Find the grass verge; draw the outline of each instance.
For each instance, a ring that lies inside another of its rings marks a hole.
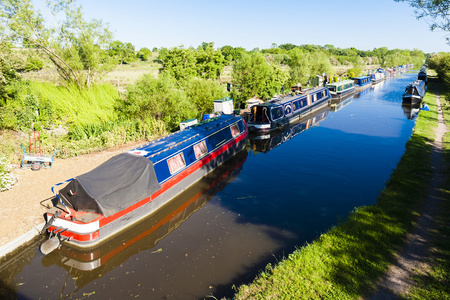
[[[252,284],[239,287],[234,299],[353,299],[362,297],[374,288],[376,282],[385,272],[388,266],[394,259],[394,254],[403,245],[406,235],[411,229],[420,212],[426,194],[428,182],[431,175],[430,161],[432,149],[431,142],[434,141],[438,114],[434,91],[435,78],[431,78],[427,95],[425,100],[430,107],[430,111],[420,111],[414,131],[406,146],[406,151],[394,172],[374,205],[356,208],[344,222],[332,228],[312,243],[302,247],[284,259],[276,266],[268,265]]]
[[[443,198],[444,200],[435,219],[437,226],[434,238],[434,246],[429,257],[429,262],[432,267],[428,273],[418,275],[414,278],[416,283],[415,288],[408,294],[407,299],[450,299],[450,178],[449,174],[450,168],[446,169],[447,179],[441,192],[445,195]],[[448,128],[450,127],[450,89],[445,89],[441,86],[441,105],[443,109],[445,122]],[[444,150],[443,155],[447,166],[450,166],[450,132],[447,132],[443,140]]]

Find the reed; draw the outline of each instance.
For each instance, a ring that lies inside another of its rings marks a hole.
[[[116,90],[112,85],[106,84],[97,85],[89,89],[80,90],[75,87],[67,88],[60,86],[56,86],[47,82],[34,82],[32,84],[32,89],[37,93],[40,102],[49,102],[51,107],[57,118],[63,120],[64,123],[69,123],[78,126],[103,122],[113,121],[117,119],[117,115],[114,109],[117,101],[120,97]]]

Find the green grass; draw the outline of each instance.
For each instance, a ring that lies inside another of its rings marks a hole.
[[[413,134],[407,143],[405,153],[379,197],[375,205],[356,208],[344,222],[332,228],[312,243],[300,248],[273,267],[269,265],[252,284],[239,287],[234,299],[354,299],[365,296],[373,290],[377,281],[385,272],[389,264],[393,262],[395,253],[403,245],[406,235],[411,229],[420,212],[431,174],[430,159],[432,149],[431,142],[435,139],[434,129],[437,125],[437,109],[433,86],[436,80],[431,80],[426,100],[430,108],[429,112],[421,110]]]

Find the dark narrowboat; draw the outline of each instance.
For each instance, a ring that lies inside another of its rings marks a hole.
[[[318,124],[328,116],[330,110],[330,106],[323,102],[317,110],[312,113],[302,114],[301,115],[299,120],[280,130],[275,130],[262,135],[253,135],[250,133],[248,141],[249,141],[251,151],[255,152],[264,153],[268,152],[273,149],[290,140],[302,132]]]
[[[281,128],[299,119],[299,115],[310,111],[314,111],[318,105],[330,99],[331,95],[329,90],[326,86],[307,90],[300,94],[294,94],[276,98],[264,103],[252,106],[250,109],[250,113],[248,119],[248,125],[249,131],[256,132],[265,132]]]
[[[419,104],[422,100],[425,95],[426,91],[426,86],[424,81],[422,80],[415,80],[415,81],[411,83],[407,86],[403,95],[402,96],[403,103],[413,104]]]

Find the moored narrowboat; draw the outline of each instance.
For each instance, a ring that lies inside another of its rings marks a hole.
[[[41,245],[41,250],[45,255],[58,247],[62,241],[81,248],[89,248],[104,241],[153,213],[180,193],[244,148],[248,132],[246,124],[241,117],[232,115],[220,115],[166,136],[114,157],[87,173],[66,181],[66,186],[59,190],[47,211],[45,228],[50,234],[49,239]],[[55,187],[64,183],[58,183],[51,188],[53,192]]]
[[[317,108],[317,110],[311,113],[301,114],[299,120],[285,127],[280,130],[275,130],[262,135],[252,135],[250,132],[249,137],[250,149],[254,152],[265,153],[273,149],[290,140],[302,132],[318,124],[328,116],[330,110],[330,106],[326,102],[322,102]]]
[[[330,99],[331,95],[329,89],[325,87],[318,87],[320,88],[309,89],[300,94],[294,94],[276,98],[264,103],[251,106],[247,124],[250,132],[265,132],[281,128],[299,119],[299,115],[307,112],[308,111],[314,111],[318,105]]]
[[[345,97],[349,96],[355,92],[355,84],[353,80],[345,80],[343,81],[330,83],[325,86],[330,90],[330,93],[333,99],[341,99]]]
[[[372,85],[372,78],[369,76],[361,76],[359,77],[355,77],[351,79],[354,81],[355,88],[355,91],[360,91]]]
[[[421,80],[425,82],[425,85],[427,85],[428,79],[426,70],[426,66],[424,64],[421,68],[421,69],[418,74],[417,79],[417,80]]]
[[[411,83],[405,88],[405,92],[402,96],[403,103],[406,103],[414,105],[415,104],[419,104],[422,100],[425,95],[426,91],[426,86],[424,81],[422,80],[415,80],[415,81]]]
[[[385,80],[385,74],[380,72],[376,72],[371,74],[370,75],[372,79],[372,84],[377,84],[384,80]]]

